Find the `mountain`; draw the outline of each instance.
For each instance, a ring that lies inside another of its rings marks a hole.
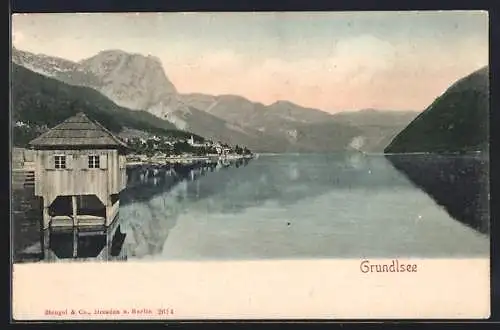
[[[305,108],[288,101],[279,101],[267,106],[258,102],[253,102],[243,97],[235,95],[222,95],[216,96],[201,94],[182,94],[180,96],[183,102],[216,116],[234,125],[259,132],[262,136],[278,138],[286,141],[285,143],[290,144],[286,151],[306,152],[311,151],[334,151],[345,150],[353,139],[361,133],[358,129],[342,123],[336,122],[331,114],[313,108]]]
[[[200,94],[184,94],[180,96],[184,103],[191,105],[234,124],[252,128],[264,132],[268,132],[285,136],[298,127],[302,127],[305,124],[312,124],[328,122],[333,122],[332,115],[318,109],[305,108],[288,101],[279,101],[267,106],[258,102],[253,102],[243,97],[234,95],[225,95],[215,96]]]
[[[37,72],[75,86],[83,86],[91,88],[99,92],[120,106],[138,111],[142,109],[161,122],[171,122],[176,129],[192,131],[198,135],[232,144],[239,143],[246,146],[258,147],[259,143],[250,141],[255,139],[252,135],[237,127],[231,127],[223,120],[187,105],[180,101],[174,86],[165,75],[161,63],[157,57],[131,54],[118,50],[109,50],[100,52],[96,55],[78,62],[73,62],[55,57],[26,52],[14,48],[12,54],[13,62]]]
[[[371,126],[388,127],[401,126],[405,127],[418,115],[418,111],[389,110],[374,109],[364,109],[357,111],[343,112],[337,113],[333,115],[336,121],[360,127],[373,125]]]
[[[298,151],[316,151],[339,150],[345,148],[354,137],[361,132],[356,129],[335,121],[332,115],[320,110],[309,108],[305,108],[288,101],[279,101],[267,106],[258,102],[253,102],[243,97],[235,95],[223,95],[215,96],[200,94],[184,94],[180,96],[184,103],[191,105],[220,118],[234,125],[257,131],[266,136],[273,136],[277,138],[285,139],[292,145],[291,150]]]
[[[489,81],[489,68],[486,66],[457,81],[451,86],[392,140],[385,150],[386,153],[425,152],[458,152],[487,150],[488,146]]]
[[[184,94],[180,97],[185,103],[198,108],[230,122],[251,127],[262,131],[275,129],[276,125],[281,126],[292,126],[297,123],[318,123],[332,120],[332,116],[328,113],[317,109],[305,108],[288,101],[279,101],[267,106],[258,102],[253,102],[243,97],[234,95],[225,95],[215,96],[200,94]]]
[[[167,77],[157,57],[128,53],[118,50],[110,50],[102,51],[92,57],[77,62],[73,62],[55,57],[26,52],[14,48],[12,52],[13,62],[40,73],[72,85],[89,87],[98,91],[120,106],[136,110],[143,110],[172,123],[179,129],[193,132],[199,135],[231,144],[240,144],[260,152],[312,151],[325,151],[344,150],[352,139],[359,133],[357,129],[331,121],[331,115],[319,110],[303,108],[286,101],[281,101],[269,106],[252,102],[241,97],[228,95],[215,97],[201,94],[180,95]]]
[[[59,75],[64,75],[64,73],[73,72],[79,72],[84,73],[78,66],[76,63],[62,58],[40,54],[36,54],[28,52],[12,47],[12,51],[11,54],[13,62],[30,70],[47,76],[51,76],[55,77]]]
[[[78,62],[78,67],[98,78],[98,83],[91,85],[119,105],[134,109],[148,109],[157,104],[175,101],[175,97],[177,92],[174,86],[168,79],[164,73],[161,61],[156,57],[150,55],[146,56],[135,54],[130,54],[120,50],[109,50],[103,51],[92,57]]]
[[[121,133],[133,130],[147,134],[155,134],[180,137],[188,137],[191,133],[180,131],[170,122],[162,120],[147,112],[128,109],[117,105],[100,93],[91,88],[68,85],[58,80],[40,74],[13,63],[12,68],[12,118],[14,122],[21,122],[22,126],[14,126],[14,145],[23,146],[43,130],[54,126],[64,120],[80,111],[84,112],[92,118],[98,121],[115,133]]]
[[[165,75],[160,60],[153,56],[145,56],[137,54],[132,54],[119,50],[110,50],[102,51],[92,57],[76,62],[41,54],[35,54],[13,48],[12,53],[12,61],[33,71],[59,80],[72,85],[91,87],[102,93],[118,105],[134,110],[148,110],[155,106],[162,105],[166,113],[170,109],[176,109],[180,106],[176,97],[177,93],[174,86]]]
[[[273,150],[286,151],[288,143],[285,139],[262,137],[262,133],[230,123],[208,113],[186,105],[179,100],[175,88],[167,79],[157,59],[131,54],[131,59],[124,59],[128,53],[117,51],[104,51],[91,58],[76,63],[55,57],[40,55],[13,49],[12,56],[14,70],[13,82],[17,87],[14,92],[17,96],[14,107],[16,120],[26,121],[35,125],[53,125],[73,114],[74,110],[70,104],[77,104],[89,111],[97,113],[100,121],[125,135],[139,136],[144,132],[166,133],[162,130],[167,129],[167,134],[188,130],[198,136],[228,143],[232,145],[238,144],[256,150],[269,151]],[[29,137],[19,137],[19,144]],[[116,117],[112,120],[108,117],[113,113]],[[149,111],[139,110],[141,106]],[[96,105],[95,112],[91,106]],[[38,104],[37,97],[42,99]],[[132,108],[124,108],[125,104]],[[124,120],[127,125],[121,125]],[[144,121],[149,125],[143,126]]]
[[[12,54],[13,62],[42,74],[72,85],[89,87],[98,91],[118,105],[133,110],[143,110],[175,125],[177,129],[190,131],[202,136],[227,143],[244,145],[255,151],[266,152],[306,152],[339,151],[347,149],[355,149],[371,152],[381,152],[389,143],[417,114],[413,112],[383,111],[371,109],[354,112],[346,112],[333,115],[317,109],[303,107],[288,101],[281,100],[269,105],[251,101],[241,96],[233,95],[180,94],[164,72],[161,62],[157,57],[130,53],[119,50],[110,50],[102,51],[92,57],[76,62],[40,54],[35,54],[13,48]]]
[[[343,112],[332,115],[320,110],[309,108],[305,108],[287,101],[279,101],[267,106],[261,103],[251,101],[240,96],[232,95],[224,95],[216,96],[194,93],[181,95],[182,100],[187,104],[205,111],[233,123],[258,130],[265,133],[274,134],[285,138],[293,143],[297,143],[299,136],[304,146],[313,144],[316,149],[328,149],[327,145],[333,136],[347,144],[347,148],[357,149],[368,152],[382,152],[396,134],[406,127],[419,113],[412,111],[389,111],[369,109],[352,112]],[[324,147],[319,148],[318,143]]]
[[[384,149],[398,133],[402,130],[418,115],[418,111],[402,111],[390,110],[368,109],[363,109],[358,111],[342,112],[333,115],[335,121],[358,128],[362,132],[355,142],[361,150],[369,152],[383,152]]]

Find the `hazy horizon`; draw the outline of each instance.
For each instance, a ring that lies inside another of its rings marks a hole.
[[[446,12],[327,12],[309,13],[302,12],[250,13],[154,13],[60,14],[17,14],[12,16],[12,45],[19,49],[78,61],[92,56],[103,50],[118,49],[128,52],[154,55],[161,60],[165,73],[180,93],[199,93],[215,95],[235,94],[266,105],[284,99],[302,106],[320,109],[332,113],[343,111],[367,109],[422,111],[455,81],[488,64],[488,16],[486,12],[470,11],[450,11]]]

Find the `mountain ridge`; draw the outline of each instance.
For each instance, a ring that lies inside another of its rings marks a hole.
[[[172,123],[159,119],[144,111],[131,110],[117,105],[97,91],[88,87],[69,85],[61,81],[32,71],[22,66],[12,63],[12,120],[17,124],[14,128],[14,145],[24,147],[26,143],[44,130],[54,126],[78,112],[82,111],[102,124],[112,132],[119,134],[125,130],[130,129],[152,135],[154,134],[185,138],[195,134],[178,130]]]
[[[451,152],[486,151],[488,147],[489,89],[489,66],[485,66],[452,83],[442,95],[438,97],[397,135],[385,149],[385,153],[422,152],[435,152],[440,153]]]
[[[226,94],[216,96],[199,93],[180,94],[168,78],[158,57],[114,49],[101,51],[94,56],[74,62],[55,57],[38,55],[13,48],[13,61],[42,74],[52,77],[70,85],[90,87],[107,97],[118,105],[134,110],[143,110],[174,124],[177,129],[191,131],[199,135],[231,144],[235,141],[256,150],[274,152],[297,151],[335,151],[349,149],[351,140],[361,135],[369,140],[374,136],[380,141],[379,135],[389,134],[382,130],[366,129],[362,126],[344,122],[327,112],[319,109],[303,107],[287,100],[280,100],[267,105],[249,100],[242,96]],[[378,143],[369,148],[384,149]]]

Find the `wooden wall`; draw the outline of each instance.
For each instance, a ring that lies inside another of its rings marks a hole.
[[[124,156],[118,155],[117,150],[39,150],[36,152],[35,177],[35,195],[44,197],[44,202],[45,206],[49,206],[58,195],[96,195],[107,206],[109,195],[118,193],[123,189],[126,182],[126,176]],[[66,155],[66,169],[56,169],[54,163],[54,155]],[[100,159],[100,168],[88,168],[88,155],[99,155]]]
[[[24,161],[24,149],[20,148],[17,148],[13,147],[12,150],[12,159],[11,157],[12,164],[12,168],[22,168]]]
[[[12,168],[15,169],[21,169],[26,163],[30,163],[34,162],[35,155],[35,151],[33,150],[15,147],[13,147],[12,150]]]

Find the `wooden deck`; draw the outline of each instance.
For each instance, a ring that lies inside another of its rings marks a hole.
[[[62,228],[60,227],[72,228],[75,223],[77,227],[100,227],[106,225],[106,221],[105,217],[102,217],[90,215],[77,215],[75,222],[73,217],[68,215],[69,216],[55,216],[51,217],[50,225],[52,229]]]

